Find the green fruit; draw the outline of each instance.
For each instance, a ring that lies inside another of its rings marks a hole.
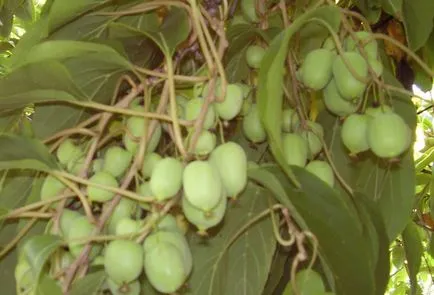
[[[182,253],[177,247],[170,243],[161,243],[151,251],[145,253],[144,268],[147,278],[151,285],[158,291],[162,293],[169,294],[173,293],[183,285],[186,279],[184,261]]]
[[[114,146],[107,149],[104,156],[104,162],[102,170],[114,176],[115,177],[119,177],[123,175],[126,171],[130,165],[132,160],[133,156],[130,152],[120,147]]]
[[[382,105],[379,107],[370,107],[366,108],[365,113],[367,115],[371,118],[377,117],[379,115],[385,113],[392,113],[393,111],[391,107],[387,105]]]
[[[89,200],[97,202],[105,202],[111,200],[115,195],[115,193],[99,187],[89,185],[87,188],[87,193]],[[101,171],[93,175],[89,180],[92,183],[106,186],[116,188],[120,187],[115,177],[110,174],[106,172]]]
[[[101,158],[96,158],[98,159],[94,159],[91,164],[91,172],[94,173],[101,171],[102,171],[102,169],[104,164],[104,160]]]
[[[221,119],[225,120],[231,120],[235,118],[240,112],[244,101],[243,92],[241,88],[236,84],[228,84],[226,90],[226,94],[224,98],[224,101],[220,102],[216,102],[214,105],[216,112]],[[215,95],[219,96],[220,91],[220,87],[216,89],[218,93]]]
[[[324,137],[324,132],[323,127],[319,124],[315,122],[311,121],[307,121],[308,130],[302,130],[300,134],[307,141],[308,145],[308,157],[309,159],[313,159],[317,154],[319,154],[323,147],[321,139]]]
[[[51,175],[48,175],[45,179],[42,185],[40,196],[43,201],[51,199],[55,197],[58,197],[67,187],[66,185],[55,177]],[[58,203],[56,201],[56,204],[53,204],[54,206]]]
[[[305,167],[308,155],[308,143],[305,138],[298,134],[294,133],[287,133],[283,135],[283,150],[285,158],[288,164],[298,166]]]
[[[63,235],[64,236],[68,236],[68,233],[74,222],[74,220],[80,217],[82,217],[82,215],[78,212],[67,209],[63,209],[62,213],[60,217],[59,223],[60,225],[60,229]]]
[[[334,78],[329,83],[324,89],[323,94],[324,99],[324,103],[326,107],[331,113],[341,117],[344,117],[355,112],[358,107],[357,103],[352,102],[344,99],[340,94],[338,90]]]
[[[77,239],[83,239],[88,237],[92,235],[96,228],[96,226],[90,223],[86,216],[81,216],[73,220],[70,228],[67,232],[67,240],[69,240],[68,246],[72,255],[76,257],[81,253],[86,243],[75,241],[71,241]],[[102,246],[99,244],[93,244],[91,252],[89,257],[91,261],[97,256],[98,256],[102,249]]]
[[[187,220],[198,228],[199,232],[204,232],[208,229],[217,225],[223,220],[226,211],[227,205],[227,199],[225,195],[222,195],[219,202],[216,207],[215,207],[210,211],[206,213],[196,207],[189,202],[185,196],[182,199],[182,209],[185,216]]]
[[[161,218],[155,226],[155,230],[158,231],[173,231],[181,233],[183,233],[178,225],[176,218],[172,215],[170,214],[166,214]]]
[[[341,133],[341,138],[344,145],[350,152],[352,154],[357,154],[364,151],[368,150],[369,148],[367,133],[369,117],[364,114],[352,114],[346,118],[342,126]]]
[[[244,100],[245,99],[247,99],[250,95],[252,92],[252,87],[249,85],[242,83],[236,83],[242,90]]]
[[[106,246],[104,260],[105,271],[109,278],[118,284],[129,283],[137,279],[143,270],[143,251],[141,245],[131,240],[113,240]]]
[[[75,175],[78,175],[81,171],[86,161],[86,157],[84,156],[80,157],[80,158],[70,161],[67,166],[67,171]]]
[[[227,195],[231,197],[234,197],[238,195],[243,191],[247,184],[247,156],[243,148],[238,144],[234,142],[227,142],[217,147],[211,154],[209,160],[212,165],[217,168],[224,188]]]
[[[333,73],[334,79],[336,83],[337,88],[342,97],[348,100],[361,97],[366,89],[366,83],[360,81],[354,76],[346,65],[344,59],[348,62],[351,66],[355,73],[363,79],[368,78],[368,66],[365,60],[359,53],[355,52],[344,52],[343,55],[336,57],[333,63]]]
[[[56,154],[56,155],[58,159],[61,164],[66,166],[71,161],[83,156],[83,152],[79,147],[75,145],[72,139],[66,139],[61,143],[57,149]]]
[[[185,120],[187,120],[191,121],[196,120],[201,112],[204,102],[204,100],[200,98],[196,98],[189,100],[186,106],[185,107]],[[205,118],[203,128],[205,129],[209,129],[213,127],[214,127],[216,120],[216,116],[214,108],[211,106],[209,106]]]
[[[181,162],[175,158],[167,157],[158,162],[153,169],[152,174],[150,180],[150,187],[154,197],[159,201],[165,200],[174,196],[181,188],[182,183],[183,167]]]
[[[126,148],[130,153],[135,154],[139,145],[139,138],[144,136],[146,130],[145,119],[141,117],[129,117],[126,123],[126,126],[130,132],[126,132],[123,137],[123,142]],[[157,123],[156,127],[150,139],[147,143],[146,152],[149,153],[154,152],[160,141],[162,133],[162,128],[160,123]],[[137,138],[130,137],[132,136]]]
[[[327,162],[318,160],[315,160],[310,162],[305,166],[306,170],[315,175],[330,186],[334,187],[335,180],[332,168],[331,167]]]
[[[146,179],[150,177],[155,166],[162,158],[159,154],[155,153],[149,153],[144,156],[141,172],[142,176]]]
[[[159,247],[160,243],[169,243],[175,246],[181,253],[184,261],[183,263],[185,270],[184,270],[186,278],[191,272],[193,265],[192,253],[191,252],[187,241],[183,234],[179,232],[167,231],[159,231],[152,234],[147,237],[144,242],[143,245],[144,252],[145,254],[151,251],[155,248]]]
[[[134,201],[130,199],[126,198],[122,198],[118,204],[115,208],[107,223],[107,227],[109,234],[115,234],[116,230],[117,223],[122,219],[127,217],[131,217],[133,215],[137,208],[137,203]]]
[[[380,77],[382,75],[383,71],[383,64],[379,61],[376,59],[369,59],[368,62],[369,66],[371,67],[374,72],[376,76],[376,77]]]
[[[247,139],[253,142],[254,143],[258,143],[262,142],[266,140],[266,133],[259,116],[259,112],[256,104],[252,104],[250,111],[244,118],[242,128],[243,126],[243,132]]]
[[[141,285],[138,279],[131,282],[128,284],[118,284],[109,278],[107,278],[107,284],[110,290],[112,295],[140,295],[141,289]]]
[[[69,252],[67,251],[63,251],[63,249],[61,253],[60,266],[62,268],[66,268],[70,266],[75,260],[74,256]]]
[[[259,69],[264,56],[266,51],[263,47],[256,45],[252,45],[247,48],[246,53],[246,58],[247,64],[251,67],[255,69]]]
[[[141,227],[141,223],[139,221],[132,219],[128,217],[126,217],[119,220],[116,225],[115,232],[116,235],[130,235],[135,234],[139,232]]]
[[[251,99],[252,98],[247,98],[245,99],[244,99],[241,111],[240,110],[240,114],[241,116],[245,116],[249,113],[253,103]]]
[[[345,41],[345,50],[348,51],[356,51],[361,54],[359,48],[364,48],[365,51],[369,58],[374,59],[378,58],[377,57],[378,49],[378,45],[376,40],[372,38],[372,34],[368,32],[364,31],[355,32],[355,33],[357,40],[357,41],[352,38],[352,36],[348,36]],[[365,42],[370,41],[367,43]]]
[[[219,202],[222,195],[222,189],[223,191],[222,182],[218,170],[207,161],[193,161],[188,164],[185,169],[183,175],[183,187],[185,196],[191,204],[201,210],[208,211],[215,207]]]
[[[319,90],[323,88],[328,84],[332,77],[332,67],[334,59],[334,53],[329,50],[322,48],[311,51],[307,54],[301,68],[301,80],[304,85],[310,88],[315,90]]]
[[[258,22],[259,20],[258,16],[256,12],[256,0],[241,0],[241,10],[245,18],[246,19],[251,22]]]
[[[379,157],[386,158],[393,158],[398,156],[408,149],[411,143],[411,131],[403,119],[398,115],[394,113],[382,113],[373,118],[369,122],[367,132],[369,145],[373,153]]]
[[[247,169],[256,169],[260,167],[256,162],[252,161],[248,161],[247,164]]]
[[[305,269],[298,272],[295,277],[295,283],[298,293],[294,293],[292,285],[292,281],[288,283],[285,289],[284,294],[288,294],[311,295],[319,295],[325,293],[325,287],[321,277],[319,274],[312,270]]]
[[[294,116],[298,116],[295,110],[290,108],[286,108],[288,109],[284,109],[282,115],[282,125],[281,125],[283,133],[284,132],[290,132],[293,130],[292,121],[293,123],[293,118]]]
[[[214,133],[210,132],[207,130],[203,130],[199,136],[194,150],[196,155],[201,156],[205,156],[209,154],[209,153],[213,151],[216,145],[216,137]]]
[[[322,46],[322,48],[326,49],[335,53],[336,53],[336,45],[333,38],[330,36],[326,38]]]

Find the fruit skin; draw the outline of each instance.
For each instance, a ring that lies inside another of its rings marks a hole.
[[[104,260],[105,272],[116,284],[129,283],[137,279],[141,273],[143,268],[143,251],[141,245],[131,240],[113,240],[106,246]]]
[[[342,125],[341,134],[341,138],[344,145],[350,152],[353,155],[360,153],[369,149],[367,134],[368,125],[369,119],[368,115],[362,114],[352,114],[347,117]]]
[[[376,76],[376,77],[380,77],[382,75],[383,71],[384,68],[382,63],[376,59],[369,59],[368,62],[369,66],[371,67],[374,72]]]
[[[247,48],[246,53],[246,59],[247,63],[250,67],[255,69],[259,69],[264,56],[266,51],[263,47],[256,45],[252,45]]]
[[[358,31],[360,32],[355,32],[355,34],[358,40],[357,42],[360,42],[360,47],[361,45],[364,49],[369,58],[374,59],[378,58],[377,57],[378,49],[378,44],[376,40],[375,39],[371,39],[371,33],[370,33],[366,31]],[[360,51],[359,46],[354,39],[350,36],[348,36],[345,41],[345,50],[348,51],[356,51],[361,54]],[[369,43],[365,42],[370,39]]]
[[[315,175],[330,186],[334,188],[335,180],[333,172],[333,171],[331,167],[327,162],[318,160],[315,160],[310,162],[305,166],[306,170]]]
[[[124,198],[123,197],[115,208],[107,223],[107,229],[110,235],[111,234],[115,234],[116,230],[117,223],[122,219],[126,217],[131,217],[136,210],[137,208],[137,202],[134,201],[130,199]]]
[[[296,274],[295,279],[295,283],[298,290],[300,294],[307,295],[321,294],[325,292],[325,287],[322,279],[320,275],[314,271],[307,269],[303,269]],[[292,288],[291,284],[288,284],[289,288]]]
[[[260,20],[259,19],[256,12],[256,0],[242,0],[241,3],[241,10],[245,18],[246,19],[251,22],[257,22]]]
[[[145,155],[144,157],[142,166],[141,171],[142,176],[146,179],[150,177],[155,166],[162,158],[159,154],[153,152]]]
[[[130,135],[127,131],[123,137],[123,142],[126,149],[133,154],[136,154],[140,142],[135,139],[130,136],[138,137],[138,138],[144,135],[146,130],[145,125],[145,119],[141,117],[129,117],[126,122],[126,127],[128,128]],[[159,143],[162,133],[162,128],[160,123],[157,123],[156,127],[147,145],[146,149],[146,153],[154,152]]]
[[[185,120],[196,120],[198,117],[201,111],[204,101],[203,99],[199,98],[194,98],[190,100],[189,100],[185,107]],[[215,111],[213,107],[209,106],[208,109],[207,113],[205,117],[203,128],[206,129],[210,129],[210,128],[214,127],[216,120],[216,115]]]
[[[184,196],[188,199],[191,204],[197,208],[204,211],[208,211],[215,207],[219,203],[223,189],[221,179],[218,171],[209,161],[193,161],[188,164],[185,169],[182,177],[183,181]]]
[[[64,189],[66,189],[66,187],[68,187],[55,177],[51,175],[48,175],[44,180],[43,184],[42,185],[40,196],[42,201],[51,199],[61,194]],[[51,206],[56,206],[57,202],[56,202]]]
[[[287,108],[283,110],[282,117],[282,131],[285,132],[291,132],[295,126],[293,126],[294,116],[298,116],[295,110],[290,108]]]
[[[236,84],[227,84],[226,94],[224,98],[224,101],[220,102],[216,102],[214,105],[216,112],[222,120],[231,120],[235,118],[240,112],[244,101],[243,92],[241,88]],[[219,86],[216,92],[216,96],[219,97],[221,91]]]
[[[381,113],[369,121],[367,132],[369,145],[373,153],[379,157],[384,158],[393,158],[398,156],[408,149],[411,143],[411,131],[403,119],[395,113]]]
[[[344,117],[355,112],[357,109],[357,104],[350,101],[344,99],[340,94],[337,88],[336,83],[334,78],[329,83],[324,89],[323,93],[324,103],[328,111],[337,116]]]
[[[321,138],[325,137],[324,136],[324,131],[323,127],[319,124],[315,122],[311,121],[307,121],[306,123],[308,127],[308,129],[306,130],[302,130],[300,133],[303,138],[307,141],[308,145],[308,159],[312,159],[318,154],[319,154],[322,149],[322,143]]]
[[[85,238],[91,236],[96,227],[92,224],[89,221],[86,216],[80,216],[73,221],[69,230],[66,236],[67,240],[80,239]],[[78,242],[68,242],[68,246],[72,255],[76,257],[80,254],[83,249],[85,244]],[[90,260],[92,260],[99,255],[103,247],[99,244],[94,244],[90,253]]]
[[[178,225],[178,223],[176,219],[173,215],[169,214],[167,214],[159,220],[157,224],[156,222],[155,229],[157,231],[174,231],[183,234],[182,230]]]
[[[252,104],[249,113],[244,117],[242,126],[243,128],[243,132],[246,138],[254,143],[258,143],[262,142],[266,140],[266,133],[261,121],[259,114],[259,112],[256,104]]]
[[[205,156],[212,152],[214,149],[216,145],[216,135],[213,133],[207,130],[203,130],[199,136],[194,150],[195,154],[199,156]]]
[[[115,234],[118,235],[125,235],[134,234],[139,232],[141,227],[141,223],[137,220],[132,219],[128,217],[126,217],[119,220],[116,225]]]
[[[63,209],[63,211],[60,217],[59,224],[60,222],[60,229],[63,235],[63,236],[67,236],[69,231],[73,224],[75,219],[76,219],[83,216],[78,212],[71,210],[67,209]]]
[[[393,111],[391,107],[387,105],[382,105],[379,107],[370,107],[366,108],[365,113],[367,115],[371,118],[373,118],[383,113],[392,113]]]
[[[306,165],[308,154],[308,144],[305,138],[298,134],[294,133],[287,133],[283,135],[283,147],[284,155],[288,165],[293,165],[303,167]]]
[[[105,202],[111,200],[115,195],[115,193],[104,189],[89,185],[87,188],[87,193],[89,200],[97,202]],[[119,185],[115,177],[110,174],[106,172],[101,171],[94,174],[89,180],[92,183],[113,187],[118,188]]]
[[[124,174],[130,165],[132,160],[133,156],[130,152],[120,147],[114,146],[107,149],[104,156],[104,161],[102,169],[106,172],[114,176],[115,177],[119,177]]]
[[[226,193],[229,197],[234,197],[243,191],[247,184],[247,156],[243,148],[238,144],[234,142],[228,142],[217,147],[211,154],[209,160],[212,165],[216,167],[219,174]]]
[[[158,162],[155,166],[152,172],[150,180],[150,187],[154,197],[159,201],[162,201],[172,197],[181,189],[182,182],[183,168],[182,163],[175,158],[167,157]]]
[[[307,54],[301,68],[301,75],[300,77],[303,84],[310,88],[314,90],[319,90],[323,88],[328,84],[332,77],[332,67],[334,59],[334,53],[327,49],[322,48],[311,51]]]
[[[82,156],[83,154],[82,150],[76,145],[74,143],[72,139],[67,139],[61,143],[57,149],[56,154],[57,157],[59,161],[62,165],[67,166],[69,162],[74,160]]]
[[[123,285],[117,284],[112,280],[109,278],[107,278],[107,284],[112,294],[113,295],[140,295],[141,287],[139,280],[135,280],[126,285]]]
[[[87,157],[83,156],[69,162],[67,166],[67,171],[77,176],[84,166],[86,158]]]
[[[333,76],[336,83],[337,88],[342,97],[348,100],[361,97],[366,88],[366,84],[355,77],[353,75],[349,69],[345,64],[344,59],[349,63],[355,72],[362,78],[367,78],[368,74],[368,66],[365,60],[359,53],[355,52],[344,52],[343,55],[336,57],[333,63],[332,72],[333,70]]]
[[[332,37],[330,36],[326,38],[322,46],[322,48],[329,50],[335,53],[336,53],[336,45]]]

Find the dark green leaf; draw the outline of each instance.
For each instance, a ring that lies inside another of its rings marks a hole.
[[[402,20],[402,4],[403,0],[381,0],[381,4],[384,11],[400,20]]]
[[[43,276],[36,290],[35,294],[38,295],[62,295],[62,291],[57,281],[47,276]]]
[[[43,171],[50,171],[54,169],[60,169],[55,159],[49,152],[45,145],[43,145],[40,141],[15,135],[7,134],[0,134],[0,169],[29,169]]]
[[[84,294],[89,295],[94,295],[98,294],[98,292],[105,279],[106,275],[103,269],[99,271],[95,272],[87,275],[72,285],[71,293],[69,294],[74,295],[80,295]]]
[[[235,83],[247,79],[248,76],[251,70],[247,64],[246,57],[245,59],[245,55],[247,48],[248,47],[245,47],[230,59],[225,68],[227,77],[229,83]]]
[[[430,77],[421,67],[416,64],[415,63],[412,67],[415,74],[414,84],[418,86],[423,92],[427,92],[431,90],[433,87],[433,77]]]
[[[433,28],[434,10],[434,2],[430,0],[403,0],[403,4],[402,8],[403,14],[403,20],[406,32],[407,41],[410,49],[414,51],[418,50],[425,44],[429,37],[431,33]]]
[[[354,1],[357,6],[361,11],[363,15],[367,18],[370,23],[376,23],[378,20],[381,14],[381,3],[380,5],[381,0],[357,0],[355,1]]]
[[[12,29],[13,23],[13,11],[11,10],[7,7],[3,7],[0,11],[0,18],[1,22],[0,27],[0,36],[7,38],[10,34]]]
[[[275,294],[276,289],[284,276],[290,262],[290,255],[289,251],[285,251],[278,248],[275,253],[271,266],[267,283],[264,289],[263,295],[268,295]]]
[[[421,260],[423,253],[423,247],[420,235],[419,234],[418,226],[411,221],[404,230],[402,234],[404,248],[407,262],[408,270],[411,286],[411,294],[413,295],[417,294],[418,284],[417,275],[419,271],[421,264]]]
[[[192,276],[188,282],[189,288],[188,294],[208,295],[213,294],[247,294],[251,295],[262,294],[267,278],[276,244],[272,229],[272,223],[269,215],[251,225],[231,244],[230,242],[234,235],[253,218],[269,208],[269,193],[256,185],[249,183],[246,189],[236,204],[230,204],[222,227],[209,238],[203,239],[196,235],[192,236],[189,243],[193,255],[194,269]]]

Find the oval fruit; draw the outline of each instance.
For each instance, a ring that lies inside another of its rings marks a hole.
[[[128,217],[126,217],[119,220],[116,225],[115,232],[116,235],[130,235],[135,234],[139,232],[141,227],[141,223],[138,221]]]
[[[92,235],[96,228],[96,226],[90,223],[86,216],[81,216],[72,221],[71,227],[67,232],[67,240],[83,239],[88,237]],[[83,242],[73,241],[69,241],[68,246],[72,255],[76,257],[80,254],[83,249],[85,245]],[[102,249],[102,245],[98,244],[93,244],[89,257],[91,261],[100,253]]]
[[[60,216],[59,222],[60,226],[60,229],[63,235],[64,236],[68,236],[68,233],[75,219],[76,219],[83,216],[78,212],[68,209],[63,209],[62,213]]]
[[[288,109],[284,109],[282,115],[282,131],[285,132],[291,132],[295,126],[292,125],[294,119],[293,118],[294,116],[298,116],[295,110],[291,108],[286,108]]]
[[[314,90],[319,90],[323,88],[328,84],[332,77],[332,67],[334,59],[334,53],[327,49],[321,48],[309,52],[306,56],[301,68],[301,74],[300,78],[302,83],[308,87]]]
[[[201,112],[203,106],[204,100],[200,98],[194,98],[190,100],[189,100],[185,107],[185,120],[189,120],[191,121],[196,120]],[[213,127],[214,127],[216,120],[216,116],[214,108],[211,106],[209,106],[205,118],[203,126],[204,129],[209,129]]]
[[[183,175],[183,184],[184,194],[191,204],[201,210],[208,211],[215,207],[220,201],[222,193],[222,184],[218,170],[207,161],[193,161],[188,164],[185,169]]]
[[[243,191],[247,184],[247,156],[243,148],[235,142],[227,142],[217,147],[211,154],[209,160],[212,165],[217,168],[224,188],[227,195],[231,197],[235,197]]]
[[[352,114],[346,118],[342,126],[341,133],[341,138],[344,145],[350,152],[352,155],[368,150],[369,148],[367,133],[369,117],[363,114]]]
[[[143,270],[143,251],[141,246],[135,242],[130,240],[114,240],[107,245],[105,251],[104,260],[105,272],[116,284],[129,283],[137,279]]]
[[[135,154],[139,145],[139,138],[144,136],[145,132],[147,128],[145,124],[145,119],[141,117],[129,117],[126,123],[126,126],[129,132],[126,132],[123,137],[123,142],[126,149],[133,154]],[[148,153],[154,152],[160,141],[162,133],[162,128],[160,123],[157,123],[156,127],[150,139],[148,140],[146,150],[147,154]]]
[[[122,148],[117,146],[112,146],[114,147],[109,147],[106,151],[104,155],[104,161],[103,165],[102,170],[114,176],[115,177],[119,177],[123,175],[126,171],[130,165],[132,160],[133,156],[130,152]]]
[[[167,157],[158,162],[153,169],[152,174],[150,180],[150,187],[154,197],[159,201],[163,201],[164,200],[172,197],[181,189],[182,183],[183,167],[181,162],[175,158]]]
[[[306,163],[308,155],[308,144],[305,138],[298,134],[294,133],[287,133],[283,135],[283,149],[284,155],[288,165],[292,165],[304,167]]]
[[[344,117],[355,112],[358,108],[357,103],[350,101],[344,99],[340,94],[333,78],[329,83],[324,89],[323,93],[324,103],[326,107],[331,113],[341,117]]]
[[[240,115],[242,116],[246,116],[250,111],[251,107],[253,103],[251,98],[249,97],[244,99],[241,111],[240,110]]]
[[[372,34],[366,31],[360,31],[355,33],[357,40],[353,40],[352,36],[348,36],[345,41],[345,47],[346,51],[356,51],[360,54],[360,49],[358,48],[364,48],[365,51],[369,58],[376,59],[377,57],[378,49],[378,45],[376,40],[372,38]]]
[[[232,120],[240,113],[244,100],[242,88],[235,84],[228,84],[226,90],[226,94],[223,102],[216,102],[214,105],[216,112],[222,120]],[[218,97],[221,91],[219,86],[216,92]]]
[[[266,51],[263,47],[256,45],[252,45],[247,48],[246,53],[246,58],[247,64],[251,67],[255,69],[259,69],[260,66]]]
[[[332,168],[331,167],[327,162],[318,160],[315,160],[310,162],[305,166],[306,170],[315,175],[330,186],[334,187],[335,180]]]
[[[60,195],[67,187],[66,185],[55,177],[51,175],[48,175],[44,180],[41,190],[40,194],[41,200],[45,201],[51,199]],[[51,204],[54,205],[55,207],[55,204]]]
[[[254,143],[258,143],[262,142],[266,140],[266,133],[259,116],[259,112],[256,104],[252,104],[249,113],[244,117],[242,126],[243,128],[243,132],[247,139],[253,142]]]
[[[311,121],[307,121],[306,123],[308,128],[308,130],[302,130],[300,134],[307,141],[308,145],[308,157],[309,159],[313,159],[316,155],[320,153],[322,149],[322,140],[321,140],[324,136],[324,131],[323,127],[319,124],[315,122]]]
[[[352,73],[345,63],[344,58],[352,68],[357,75],[364,79],[366,79],[368,75],[368,66],[365,60],[359,53],[355,52],[346,52],[341,55],[336,57],[333,63],[333,73],[334,79],[336,83],[337,88],[342,97],[348,100],[361,97],[366,88],[366,83],[357,79]]]
[[[295,277],[295,284],[300,294],[312,295],[317,294],[323,294],[325,291],[325,287],[322,279],[320,275],[314,271],[310,269],[305,269],[298,272]]]
[[[91,168],[90,168],[92,173],[96,173],[97,172],[102,171],[103,166],[104,164],[104,160],[101,158],[96,158],[98,159],[94,159],[91,164]]]
[[[201,156],[205,156],[212,152],[214,149],[216,145],[216,135],[213,133],[207,130],[203,130],[199,136],[194,150],[196,155]]]
[[[241,10],[244,16],[248,21],[253,22],[257,22],[260,20],[259,19],[256,12],[256,0],[242,0],[241,3]]]
[[[380,77],[382,75],[383,71],[383,64],[379,61],[376,59],[369,59],[368,62],[369,65],[372,69],[376,76],[376,77]]]
[[[330,36],[326,38],[322,46],[322,48],[326,49],[335,53],[336,53],[336,45],[333,38]]]
[[[67,166],[67,171],[75,175],[78,175],[81,171],[86,161],[86,157],[84,156],[81,157],[76,159],[69,162]]]
[[[379,157],[386,158],[393,158],[398,156],[408,149],[411,143],[411,131],[403,119],[398,115],[394,113],[381,113],[369,121],[367,132],[369,145],[373,153]]]
[[[373,118],[379,115],[379,114],[388,113],[392,113],[393,111],[391,107],[387,105],[382,105],[379,107],[370,107],[366,108],[365,113],[365,114],[369,116],[369,118]]]
[[[152,172],[155,166],[162,158],[159,154],[152,152],[153,153],[149,153],[144,156],[143,162],[141,170],[141,173],[144,178],[145,179],[149,178],[152,174]]]
[[[127,284],[117,284],[112,280],[109,278],[107,278],[107,284],[110,290],[112,295],[140,295],[141,289],[141,285],[139,281],[140,280],[135,280]]]
[[[118,204],[113,211],[107,223],[107,228],[109,233],[111,234],[115,234],[117,223],[122,219],[127,217],[131,217],[133,215],[137,208],[137,202],[127,198],[122,198],[119,202]]]
[[[177,232],[182,233],[182,231],[178,225],[178,223],[176,219],[173,215],[169,214],[165,214],[155,225],[155,230],[160,231],[173,231]]]
[[[74,143],[73,140],[68,138],[61,143],[57,149],[56,154],[57,157],[60,163],[65,166],[71,161],[83,156],[83,152],[82,152],[81,148]]]
[[[95,186],[89,185],[87,188],[87,193],[89,200],[97,202],[105,202],[111,200],[115,196],[114,192],[101,188]],[[116,188],[120,187],[115,177],[110,174],[106,172],[101,171],[94,174],[89,180],[92,183],[106,186]]]

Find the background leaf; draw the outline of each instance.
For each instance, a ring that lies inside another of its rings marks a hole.
[[[43,276],[41,280],[40,284],[38,284],[36,291],[36,295],[62,295],[62,292],[60,287],[57,282],[53,279],[47,276]]]
[[[106,277],[105,271],[104,270],[100,270],[86,275],[85,277],[79,280],[75,283],[72,286],[71,293],[69,294],[74,295],[80,295],[84,294],[89,295],[94,295],[98,294],[98,292]]]
[[[403,0],[402,8],[403,14],[403,20],[406,32],[407,41],[410,49],[416,51],[424,45],[428,39],[432,31],[434,23],[433,24],[434,16],[434,2],[430,0]]]
[[[407,259],[408,272],[410,280],[411,286],[411,294],[416,295],[419,287],[418,284],[417,275],[419,271],[421,265],[421,261],[423,253],[423,247],[419,233],[418,226],[412,222],[410,222],[405,229],[402,234],[403,243],[405,251],[406,261]]]

